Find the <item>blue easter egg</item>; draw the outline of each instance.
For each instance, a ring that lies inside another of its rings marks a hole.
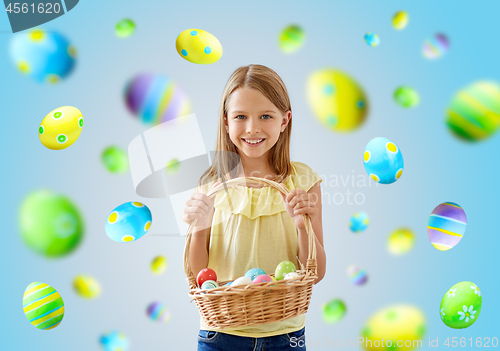
[[[129,343],[127,337],[122,333],[117,331],[113,331],[100,336],[100,340],[99,338],[100,343],[105,351],[125,351],[129,349]]]
[[[252,282],[258,275],[265,274],[267,273],[263,270],[259,268],[253,268],[246,272],[244,276],[247,277],[251,278]]]
[[[144,236],[149,229],[152,223],[152,216],[148,207],[140,202],[128,202],[116,207],[108,216],[105,227],[106,233],[110,239],[119,242],[132,242]]]
[[[30,76],[39,82],[56,83],[68,76],[75,66],[76,50],[70,43],[67,38],[57,32],[48,32],[39,28],[22,32],[14,35],[11,42],[10,51],[11,56],[16,66],[21,72]]]
[[[398,147],[394,143],[387,139],[382,137],[378,137],[371,140],[367,145],[364,152],[364,167],[369,176],[374,180],[382,184],[391,184],[400,178],[403,172],[404,164],[402,154]]]
[[[369,219],[367,214],[363,212],[358,212],[353,215],[350,220],[349,224],[350,230],[356,233],[358,233],[364,231],[367,227],[369,223]]]

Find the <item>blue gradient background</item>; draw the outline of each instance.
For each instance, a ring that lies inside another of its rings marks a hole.
[[[446,106],[458,90],[479,79],[499,80],[496,22],[500,8],[498,1],[346,1],[214,1],[166,2],[160,1],[81,1],[71,12],[41,27],[62,32],[78,49],[77,67],[70,77],[56,86],[40,85],[17,72],[7,51],[12,36],[5,12],[0,15],[1,118],[5,122],[1,140],[2,178],[2,242],[0,246],[1,311],[0,350],[99,350],[98,337],[114,328],[127,334],[132,350],[195,350],[200,316],[188,297],[182,262],[184,238],[179,235],[169,200],[142,198],[135,194],[130,175],[116,176],[106,172],[99,161],[102,149],[112,143],[126,148],[132,139],[148,128],[131,116],[123,102],[122,91],[125,83],[138,72],[163,73],[176,81],[190,97],[208,150],[215,149],[218,109],[224,85],[235,68],[252,63],[265,64],[278,72],[286,83],[293,107],[292,160],[304,162],[322,176],[324,242],[327,255],[327,276],[315,288],[306,321],[307,339],[318,343],[326,337],[336,341],[357,337],[370,314],[393,303],[407,303],[421,308],[427,319],[425,340],[439,338],[440,350],[446,337],[499,337],[498,222],[497,152],[500,146],[499,134],[479,144],[466,144],[454,138],[444,124]],[[70,196],[85,217],[85,239],[73,255],[60,259],[46,260],[26,248],[19,237],[17,218],[19,206],[26,195],[43,187]],[[315,120],[305,98],[305,82],[312,71],[328,67],[342,69],[363,85],[371,105],[368,120],[359,130],[349,134],[331,133]],[[31,281],[43,281],[58,289],[67,309],[61,325],[50,331],[39,331],[28,323],[22,311],[22,293]],[[441,298],[452,285],[467,280],[475,282],[484,294],[480,318],[469,329],[455,330],[444,325],[438,315]],[[137,200],[147,204],[155,217],[149,235],[126,246],[110,241],[104,231],[105,217],[120,203]],[[66,150],[54,152],[42,146],[36,134],[40,121],[50,110],[63,105],[77,106],[83,113],[86,124],[78,141]],[[406,165],[402,179],[385,187],[368,180],[361,159],[366,143],[376,136],[384,136],[400,146]],[[429,243],[426,230],[427,218],[435,206],[444,201],[456,202],[465,209],[469,224],[461,243],[448,252],[439,252]],[[208,66],[192,64],[180,58],[175,49],[176,36],[187,28],[201,28],[217,36],[225,51],[219,62]],[[391,256],[386,249],[387,236],[400,225],[410,227],[418,237],[412,252],[402,257]],[[285,55],[277,47],[277,36],[282,27],[296,22],[305,29],[307,37],[304,47],[293,55]],[[422,41],[439,31],[448,34],[452,49],[441,60],[426,61],[421,54]],[[83,273],[95,276],[104,290],[98,299],[89,301],[79,298],[70,287],[74,276]],[[328,325],[321,320],[321,304],[333,298],[343,298],[349,311],[340,324]],[[402,109],[391,100],[394,89],[402,84],[413,86],[421,95],[421,105],[411,110]],[[155,324],[144,315],[147,305],[154,300],[165,302],[172,315],[168,324]],[[370,281],[363,287],[352,286],[346,275],[346,268],[354,262],[366,268]],[[370,214],[370,227],[358,236],[348,230],[349,217],[359,210]],[[137,23],[137,32],[125,41],[114,36],[114,24],[126,16]],[[160,253],[168,256],[169,268],[159,277],[148,270],[151,259]],[[400,32],[391,27],[392,15],[400,9],[410,12],[409,27]],[[382,43],[374,49],[362,41],[366,31],[378,34]],[[362,193],[365,200],[362,205],[348,204],[345,192]],[[367,186],[356,184],[362,176]]]

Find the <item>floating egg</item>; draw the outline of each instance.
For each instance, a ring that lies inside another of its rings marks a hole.
[[[391,254],[398,255],[402,255],[408,252],[413,248],[415,240],[415,234],[410,229],[406,228],[398,228],[391,233],[388,238],[388,249]]]
[[[266,274],[267,273],[263,270],[259,268],[253,268],[246,272],[244,276],[247,277],[248,277],[252,280],[254,280],[257,276],[262,274]]]
[[[100,337],[100,342],[104,349],[104,351],[125,351],[129,349],[129,343],[127,337],[123,333],[116,331],[112,331],[112,332],[105,334]]]
[[[323,304],[322,309],[323,320],[327,323],[335,323],[339,322],[343,318],[346,313],[347,309],[345,304],[342,300],[338,299],[333,299],[328,302]]]
[[[286,53],[291,53],[295,52],[303,46],[305,39],[305,34],[302,28],[296,25],[289,25],[283,29],[280,33],[278,40],[279,46],[282,51]]]
[[[154,258],[151,263],[151,269],[153,273],[158,274],[162,274],[165,270],[167,267],[168,262],[167,261],[166,257],[162,256],[158,256]]]
[[[52,150],[59,150],[64,149],[72,145],[77,140],[81,133],[84,122],[81,111],[75,107],[69,106],[64,106],[56,109],[47,114],[42,121],[39,127],[39,138],[43,145]]]
[[[39,28],[35,28],[19,33],[14,34],[11,42],[10,51],[12,59],[19,70],[23,73],[28,75],[39,82],[56,83],[65,78],[71,73],[75,65],[76,50],[64,36],[54,31],[48,32]]]
[[[196,281],[199,287],[201,287],[204,282],[209,280],[217,282],[217,277],[216,273],[213,269],[209,268],[205,268],[201,270],[200,271],[197,276]]]
[[[83,236],[84,227],[82,218],[79,211],[73,203],[67,197],[56,194],[48,190],[38,190],[28,195],[22,203],[19,214],[19,221],[21,237],[27,246],[34,251],[47,257],[59,257],[67,255],[77,248],[80,243]]]
[[[150,228],[152,221],[152,216],[148,207],[140,202],[127,202],[117,207],[108,215],[105,227],[106,233],[110,239],[119,242],[131,242],[139,239],[145,235]]]
[[[277,280],[283,280],[287,273],[296,272],[296,268],[293,262],[289,261],[282,261],[276,268],[275,272],[275,276]]]
[[[455,329],[461,329],[470,327],[478,318],[481,311],[482,303],[482,299],[481,292],[478,287],[474,283],[467,281],[463,281],[450,288],[443,297],[440,306],[440,316],[443,322],[448,326]]]
[[[356,265],[352,265],[348,267],[347,273],[351,282],[356,285],[360,286],[366,283],[368,279],[368,276],[365,270]]]
[[[77,275],[73,281],[73,287],[76,293],[80,296],[84,298],[91,299],[96,298],[101,293],[101,288],[97,280],[90,276],[86,275]]]
[[[430,59],[435,59],[439,58],[445,54],[448,50],[450,45],[447,36],[441,33],[437,33],[431,38],[426,40],[423,45],[422,52],[425,58]]]
[[[350,229],[355,233],[359,233],[364,231],[367,227],[369,223],[369,219],[367,214],[363,212],[358,212],[353,215],[350,220],[349,225]]]
[[[271,282],[272,280],[270,276],[266,274],[262,274],[256,277],[256,278],[252,280],[252,283],[256,283]]]
[[[394,99],[396,103],[402,107],[407,108],[415,107],[419,104],[420,98],[418,92],[414,89],[410,87],[406,86],[401,86],[396,89],[394,93]]]
[[[385,350],[404,350],[409,351],[423,345],[423,338],[425,333],[426,327],[425,317],[421,310],[415,307],[407,305],[393,305],[375,312],[368,320],[361,333],[363,349],[376,351]]]
[[[407,12],[403,11],[399,11],[394,14],[392,21],[392,24],[395,29],[400,30],[404,29],[407,25],[409,21],[409,17]]]
[[[233,281],[234,282],[230,285],[233,287],[243,285],[248,285],[252,283],[252,279],[250,277],[244,276],[242,277],[240,277]]]
[[[57,327],[61,322],[64,316],[64,303],[59,293],[51,286],[47,284],[39,282],[34,282],[29,284],[24,293],[23,300],[23,308],[25,315],[30,323],[38,329],[47,330]]]
[[[210,33],[199,29],[188,29],[180,33],[176,40],[176,50],[181,57],[190,62],[198,64],[211,64],[217,62],[222,55],[223,51],[222,46],[218,39]]]
[[[130,37],[135,31],[136,27],[135,23],[130,19],[122,19],[116,24],[115,29],[115,33],[117,37],[124,38]]]
[[[129,165],[128,156],[127,152],[123,149],[117,146],[110,146],[103,150],[101,156],[101,160],[105,168],[111,173],[126,173],[129,169]]]
[[[171,175],[176,173],[179,171],[181,163],[180,162],[178,159],[174,158],[175,159],[171,159],[167,164],[165,169],[167,173],[167,174],[171,174]]]
[[[451,102],[446,112],[447,117],[446,124],[454,135],[460,139],[466,141],[473,142],[482,140],[492,136],[498,129],[500,125],[500,87],[496,82],[478,81],[468,86],[457,93]]]
[[[373,180],[382,184],[391,184],[400,178],[403,172],[404,163],[401,151],[394,143],[387,139],[382,137],[378,137],[371,140],[366,146],[364,154],[364,166],[367,173]]]
[[[340,71],[332,69],[324,69],[315,72],[310,75],[307,86],[307,95],[310,106],[316,118],[326,127],[330,130],[344,132],[355,130],[361,126],[365,120],[368,110],[368,102],[364,92],[360,86],[348,75]]]
[[[169,78],[161,75],[147,74],[139,74],[127,83],[125,90],[125,98],[126,104],[130,111],[139,117],[144,124],[157,125],[167,121],[172,120],[190,113],[190,106],[187,98],[182,90]]]
[[[154,321],[164,323],[164,322],[168,322],[170,319],[170,314],[166,307],[163,303],[159,302],[152,302],[147,308],[146,312],[149,318]]]
[[[373,33],[367,33],[366,35],[365,33],[364,39],[367,44],[368,45],[374,47],[379,45],[380,41],[379,36]]]
[[[462,238],[466,230],[467,220],[465,212],[458,204],[450,202],[446,202],[437,206],[432,212],[428,221],[427,232],[432,245],[437,249],[441,251],[446,251],[452,248],[458,244]]]
[[[207,280],[203,282],[201,286],[201,289],[211,289],[219,287],[218,283],[215,281],[211,280]]]

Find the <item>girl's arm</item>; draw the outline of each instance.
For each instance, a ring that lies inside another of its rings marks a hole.
[[[189,251],[189,264],[194,277],[196,278],[198,273],[204,268],[207,268],[209,259],[209,245],[210,241],[211,227],[205,228],[195,227],[193,229]],[[212,210],[210,222],[211,224],[212,222],[215,210]]]

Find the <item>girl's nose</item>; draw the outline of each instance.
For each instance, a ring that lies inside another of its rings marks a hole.
[[[251,134],[255,134],[260,132],[261,128],[259,122],[257,121],[249,120],[247,123],[246,127],[247,133]]]

